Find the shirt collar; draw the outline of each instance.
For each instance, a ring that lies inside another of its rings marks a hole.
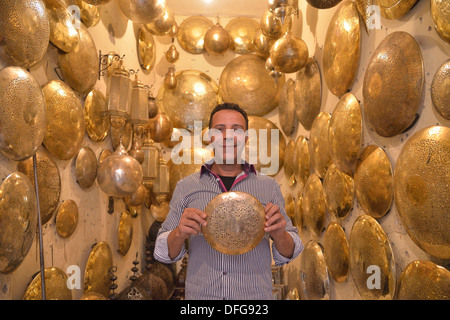
[[[212,165],[215,163],[214,158],[211,158],[211,159],[205,162],[201,167],[200,172],[200,176],[201,176],[206,172],[214,173],[211,171]],[[256,170],[253,164],[251,164],[246,161],[245,161],[243,165],[243,172],[247,174],[251,172],[255,174],[257,174]]]

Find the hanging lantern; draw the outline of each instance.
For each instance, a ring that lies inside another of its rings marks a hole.
[[[121,59],[119,67],[114,70],[110,78],[109,76],[106,95],[107,105],[107,113],[110,117],[112,127],[119,129],[125,124],[126,120],[130,118],[131,86],[131,80],[129,76],[129,72],[123,67],[123,62]]]
[[[232,39],[227,30],[222,27],[218,22],[217,24],[210,28],[206,33],[204,37],[204,48],[206,52],[212,55],[222,55],[230,49]]]
[[[178,60],[179,56],[179,53],[176,48],[174,44],[172,43],[169,48],[168,50],[165,54],[166,60],[170,63],[174,63]]]
[[[151,138],[147,137],[144,142],[142,149],[144,153],[144,162],[142,163],[143,177],[143,184],[147,187],[151,186],[158,175],[159,151],[155,146],[154,142]]]
[[[305,66],[309,56],[308,49],[306,43],[301,39],[294,36],[289,32],[281,38],[277,40],[271,49],[270,58],[276,70],[277,70],[283,73],[293,73],[298,71]]]
[[[153,191],[157,196],[160,195],[167,195],[170,191],[169,171],[169,167],[166,161],[160,155],[158,166],[158,175],[153,186]]]

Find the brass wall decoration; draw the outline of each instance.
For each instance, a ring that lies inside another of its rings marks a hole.
[[[260,243],[264,236],[265,212],[263,205],[255,198],[249,194],[242,192],[225,192],[214,197],[208,204],[205,209],[207,216],[207,223],[206,227],[202,226],[202,231],[207,242],[215,249],[220,252],[225,254],[236,255],[245,253],[256,247]]]
[[[169,206],[169,202],[165,201],[156,201],[150,205],[150,212],[154,219],[159,222],[164,222],[168,214],[170,209]]]
[[[105,241],[103,241],[94,245],[92,251],[91,251],[86,264],[84,278],[84,292],[96,292],[108,298],[109,292],[109,287],[111,282],[110,277],[109,270],[113,265],[113,261],[112,252],[109,243]]]
[[[313,122],[318,113],[320,112],[322,99],[322,87],[320,70],[317,62],[313,57],[309,57],[305,66],[305,67],[298,71],[296,75],[295,86],[295,113],[298,120],[306,130],[310,130]]]
[[[448,43],[450,43],[450,5],[448,1],[442,0],[431,0],[431,14],[434,24],[435,29],[438,34],[442,39]]]
[[[100,21],[100,7],[90,4],[87,2],[83,0],[77,0],[76,3],[77,5],[80,9],[80,17],[85,26],[89,28],[89,27],[93,27],[97,25]]]
[[[323,186],[326,206],[329,212],[339,219],[342,219],[348,216],[353,207],[354,193],[354,182],[353,177],[339,170],[333,162],[328,168],[323,179]]]
[[[356,220],[353,225],[350,236],[349,244],[350,256],[350,269],[356,286],[361,296],[365,300],[391,300],[394,298],[396,286],[396,275],[394,258],[390,242],[382,228],[375,219],[368,215],[361,215]],[[376,279],[368,279],[375,271],[380,276]]]
[[[144,1],[140,0],[119,0],[118,3],[121,10],[126,17],[134,22],[138,24],[144,24],[149,23],[156,18],[164,13],[164,10],[166,6],[166,0],[148,0]],[[88,0],[91,1],[96,1],[94,0]]]
[[[231,47],[232,43],[231,37],[227,30],[220,25],[220,23],[217,23],[209,29],[205,34],[204,39],[204,48],[205,52],[211,55],[216,56],[224,55]]]
[[[43,1],[39,0],[26,0],[22,1],[10,0],[6,0],[2,2],[2,9],[0,12],[0,39],[3,39],[0,43],[0,57],[4,59],[9,65],[19,66],[27,69],[41,61],[47,52],[50,36],[50,31],[49,18]]]
[[[313,121],[310,133],[309,143],[310,153],[311,167],[316,174],[319,178],[323,178],[329,165],[330,165],[332,161],[330,152],[328,134],[329,126],[331,115],[327,112],[321,111]]]
[[[331,19],[327,32],[324,47],[323,59],[324,77],[330,91],[335,95],[340,97],[349,90],[355,78],[358,69],[360,56],[360,40],[361,36],[358,11],[355,4],[349,0],[345,0],[339,7]]]
[[[19,172],[14,172],[7,176],[0,186],[0,273],[10,273],[18,267],[28,253],[32,245],[36,233],[37,221],[37,203],[34,188],[27,176]]]
[[[119,129],[117,129],[112,126],[110,126],[110,134],[111,140],[114,150],[116,150],[121,144],[126,150],[130,150],[133,134],[133,126],[131,122],[130,121],[126,121],[125,125],[123,126]]]
[[[334,109],[330,119],[328,131],[329,150],[333,163],[342,171],[351,175],[355,168],[356,161],[361,148],[362,136],[362,118],[361,109],[358,99],[350,92],[343,95]]]
[[[326,9],[331,8],[335,6],[341,2],[343,0],[307,0],[308,3],[313,7],[319,9]]]
[[[47,127],[43,143],[47,150],[58,159],[67,160],[75,156],[79,150],[83,141],[85,130],[85,122],[83,109],[80,100],[69,86],[64,82],[57,80],[52,80],[43,86],[43,91],[46,103],[47,123]]]
[[[298,228],[299,231],[303,228],[304,224],[303,202],[303,195],[302,191],[299,191],[297,195],[294,199],[294,203],[295,209],[294,213],[295,215],[293,221],[294,226]]]
[[[348,277],[350,265],[349,250],[349,245],[343,228],[337,222],[331,222],[324,233],[323,244],[323,251],[326,264],[331,275],[336,282],[344,282]]]
[[[268,37],[277,39],[285,34],[292,29],[293,19],[292,15],[286,16],[283,20],[279,17],[273,11],[268,9],[260,18],[260,28],[263,33]]]
[[[397,298],[399,300],[450,300],[450,271],[430,261],[420,260],[415,260],[408,264],[408,265],[401,273],[398,285]]]
[[[209,19],[205,17],[201,16],[192,16],[187,18],[179,25],[179,29],[177,37],[178,42],[183,49],[189,53],[194,54],[200,54],[204,52],[204,37],[207,31],[213,26],[213,22]]]
[[[280,125],[282,129],[286,136],[288,136],[294,131],[296,122],[295,115],[295,83],[293,79],[289,78],[285,83],[280,93],[278,108],[278,113]]]
[[[155,142],[161,142],[165,141],[171,137],[173,126],[172,122],[165,112],[159,109],[156,116],[148,120],[147,127],[147,131],[150,138]]]
[[[283,73],[294,73],[300,70],[305,66],[309,56],[308,48],[305,42],[301,39],[295,36],[291,32],[287,32],[287,33],[277,40],[273,45],[270,51],[270,57],[273,64],[276,70]]]
[[[374,52],[366,70],[363,83],[363,91],[365,115],[378,135],[385,137],[391,137],[401,133],[411,125],[415,119],[420,102],[424,83],[424,68],[421,50],[414,38],[409,33],[398,31],[390,34],[382,40]]]
[[[76,157],[75,165],[76,177],[77,181],[81,188],[85,189],[91,187],[95,181],[97,175],[97,171],[98,165],[97,158],[94,152],[90,147],[84,146],[79,151]]]
[[[105,149],[101,151],[99,155],[98,162],[98,166],[100,166],[100,165],[103,161],[105,159],[109,156],[113,154],[113,152],[112,151],[108,149]]]
[[[258,22],[252,18],[246,17],[236,17],[229,21],[225,28],[228,32],[231,38],[231,47],[234,52],[240,54],[245,54],[250,53],[254,51],[254,47],[253,40],[257,31],[260,30],[260,26]]]
[[[168,7],[165,7],[162,14],[158,16],[150,22],[146,24],[144,24],[144,27],[152,34],[156,36],[163,36],[169,33],[174,25],[176,24],[173,11]]]
[[[44,148],[39,148],[36,153],[37,172],[38,178],[39,200],[41,215],[41,221],[43,225],[50,220],[58,207],[61,193],[61,179],[58,167],[54,160],[47,153]],[[17,170],[25,174],[29,178],[34,188],[35,184],[35,180],[33,162],[33,158],[29,158],[29,159],[22,161],[17,164]]]
[[[68,278],[66,274],[62,269],[55,267],[48,267],[50,268],[45,268],[44,272],[46,295],[46,300],[72,300],[72,291],[68,288],[67,284]],[[33,279],[27,288],[23,298],[23,300],[41,300],[42,296],[41,289],[42,291],[41,276],[40,271]]]
[[[253,54],[246,54],[233,59],[226,65],[222,71],[219,82],[220,92],[223,101],[231,102],[239,104],[246,111],[248,115],[257,116],[263,116],[277,107],[280,94],[285,82],[285,74],[278,78],[273,78],[265,67],[265,61]]]
[[[296,180],[302,187],[305,185],[308,178],[310,174],[310,161],[309,142],[305,136],[299,135],[296,140],[295,145],[293,159],[293,172]]]
[[[269,37],[265,35],[261,29],[260,29],[256,31],[256,32],[253,39],[253,50],[256,55],[265,60],[269,58],[270,56],[270,50],[273,44],[276,42],[277,38],[273,37]]]
[[[414,242],[424,251],[436,257],[446,259],[450,259],[450,239],[448,230],[450,230],[449,210],[450,206],[450,188],[448,188],[450,177],[450,128],[443,126],[433,126],[419,130],[409,138],[403,146],[396,163],[394,175],[394,197],[397,209],[404,227]]]
[[[377,5],[379,6],[381,15],[385,18],[390,19],[398,19],[406,14],[413,6],[418,0],[377,0]]]
[[[71,236],[75,230],[78,223],[79,217],[78,207],[75,201],[70,199],[64,201],[60,206],[56,214],[55,219],[56,230],[59,236],[63,238],[67,238]]]
[[[306,244],[301,256],[300,265],[300,296],[302,300],[330,300],[330,285],[327,266],[325,260],[322,247],[319,243],[313,240],[309,240]]]
[[[355,0],[355,4],[360,15],[361,19],[364,24],[365,29],[368,35],[373,28],[372,27],[374,21],[372,15],[373,11],[371,6],[376,4],[376,0]]]
[[[32,75],[27,71],[20,67],[11,66],[3,68],[0,72],[0,112],[2,115],[0,118],[0,148],[3,154],[10,159],[18,161],[28,158],[34,155],[37,149],[43,141],[46,129],[46,112],[44,95],[38,83]],[[18,118],[17,114],[23,115]]]
[[[80,300],[108,300],[107,298],[100,294],[95,292],[86,292],[81,296]]]
[[[294,185],[296,181],[294,173],[294,156],[295,148],[296,144],[294,140],[290,139],[287,144],[286,147],[284,155],[284,163],[283,165],[285,178],[287,179],[289,187]]]
[[[89,138],[96,142],[103,141],[107,136],[109,132],[110,128],[110,123],[109,119],[106,115],[107,107],[106,99],[104,95],[101,91],[94,89],[87,95],[84,104],[84,113],[86,132],[88,134]]]
[[[320,236],[323,230],[325,225],[326,215],[327,210],[325,200],[323,186],[321,181],[319,177],[313,172],[309,177],[304,188],[303,193],[303,201],[302,206],[305,220],[305,224],[310,230],[314,235]]]
[[[375,145],[368,145],[362,152],[357,162],[354,178],[355,182],[356,196],[358,201],[365,213],[375,218],[379,218],[385,215],[389,210],[393,201],[394,196],[393,181],[393,173],[390,161],[384,150]]]
[[[450,120],[450,64],[450,59],[442,64],[436,72],[433,78],[431,86],[431,96],[433,105],[438,113],[443,117]],[[449,8],[450,11],[450,5]]]
[[[125,211],[121,214],[118,229],[118,252],[122,255],[124,256],[128,252],[132,242],[133,236],[133,227],[131,213],[130,215],[129,211]]]
[[[156,46],[153,35],[142,26],[139,30],[138,45],[138,57],[140,65],[142,68],[148,71],[152,70],[154,68],[156,59]]]

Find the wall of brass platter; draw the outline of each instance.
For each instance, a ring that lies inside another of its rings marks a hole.
[[[302,300],[330,300],[330,285],[327,266],[325,260],[322,247],[319,243],[313,240],[309,240],[306,244],[301,256],[300,265],[300,296]]]
[[[91,187],[94,183],[97,175],[97,171],[98,165],[97,158],[94,152],[90,147],[84,146],[79,151],[76,157],[75,166],[76,175],[76,179],[81,188],[85,189]]]
[[[436,72],[433,78],[431,86],[431,96],[433,105],[440,115],[446,119],[450,120],[450,64],[450,59],[442,64]]]
[[[342,219],[348,216],[353,207],[354,193],[354,182],[353,178],[336,167],[333,162],[328,168],[323,179],[323,188],[327,210],[337,218]]]
[[[133,236],[133,229],[132,218],[129,212],[125,211],[121,214],[120,218],[117,235],[118,237],[118,252],[122,255],[124,256],[128,252],[132,242]]]
[[[443,0],[431,0],[431,13],[434,24],[435,29],[438,34],[442,39],[448,43],[450,43],[450,2]]]
[[[109,118],[110,117],[106,116],[107,104],[106,99],[104,95],[101,91],[94,89],[86,96],[84,103],[84,113],[86,132],[90,139],[96,142],[103,141],[107,136],[109,132],[110,128],[110,123]]]
[[[46,297],[47,300],[72,300],[72,291],[68,288],[67,284],[68,278],[66,274],[62,269],[55,267],[49,267],[44,270]],[[41,273],[39,272],[33,279],[27,288],[23,298],[23,300],[42,300],[42,294]]]
[[[63,238],[67,238],[71,236],[77,227],[79,215],[77,203],[73,200],[69,199],[64,201],[60,206],[56,214],[55,218],[55,222],[56,230],[59,236]]]
[[[86,264],[84,278],[84,293],[93,291],[103,295],[103,296],[108,297],[109,295],[110,277],[109,270],[113,265],[113,261],[112,252],[109,243],[105,241],[103,241],[94,245],[92,251],[91,251]]]
[[[326,264],[331,275],[335,281],[340,283],[346,281],[349,273],[350,264],[349,251],[349,245],[343,228],[337,222],[331,222],[324,233],[323,244],[323,251]]]
[[[200,54],[204,52],[204,37],[207,31],[213,26],[213,22],[209,19],[205,17],[201,16],[192,16],[187,18],[179,25],[179,29],[177,37],[178,42],[183,49],[189,53],[194,54]]]
[[[245,54],[253,52],[254,48],[253,40],[257,31],[260,29],[259,23],[253,19],[248,17],[236,17],[228,22],[225,28],[229,33],[232,40],[232,45],[231,47],[233,51],[239,54]]]
[[[327,112],[322,111],[317,115],[312,124],[309,141],[311,167],[316,174],[319,178],[323,178],[329,165],[330,165],[332,161],[329,146],[328,132],[330,123],[331,115]]]
[[[305,136],[299,135],[296,140],[295,143],[293,159],[293,172],[296,180],[302,188],[305,184],[310,174],[310,159],[309,142]]]
[[[319,177],[313,172],[308,179],[304,188],[303,195],[303,212],[305,220],[305,224],[310,230],[314,235],[320,236],[323,230],[325,225],[326,215],[327,210],[325,200],[323,186],[321,181]]]
[[[394,196],[396,207],[405,228],[414,242],[427,253],[439,258],[450,259],[450,239],[449,235],[450,223],[448,216],[450,205],[450,191],[448,187],[450,179],[450,128],[442,126],[433,126],[419,130],[409,138],[403,146],[396,163],[394,175]]]

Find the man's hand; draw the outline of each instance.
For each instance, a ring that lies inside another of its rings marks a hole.
[[[277,249],[280,254],[287,258],[291,258],[293,254],[294,248],[294,242],[292,238],[285,230],[286,225],[286,221],[283,215],[282,215],[278,206],[271,203],[268,203],[265,207],[266,215],[266,219],[265,226],[264,230],[269,233],[272,238]]]
[[[200,233],[202,226],[206,226],[207,222],[206,220],[207,214],[199,209],[193,208],[186,208],[183,212],[182,216],[181,216],[179,224],[177,228],[180,236],[184,238],[184,240],[188,239],[192,235],[196,235]]]

